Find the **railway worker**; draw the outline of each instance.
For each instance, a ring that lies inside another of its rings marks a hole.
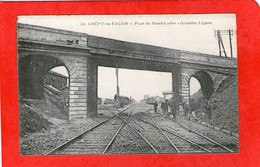
[[[155,101],[154,106],[154,113],[157,113],[157,109],[158,105],[157,101]]]
[[[173,116],[173,120],[174,118],[176,121],[176,116],[177,112],[176,109],[177,111],[177,102],[173,97],[170,103],[171,112]]]
[[[161,107],[163,116],[165,116],[165,101],[163,100],[161,104]]]
[[[166,100],[162,102],[161,106],[164,118],[165,116],[166,118],[168,111],[168,101]]]
[[[209,105],[208,100],[205,100],[205,110],[207,114],[209,120],[211,120],[212,117],[212,113],[210,103]]]
[[[182,105],[184,113],[184,118],[188,118],[187,117],[189,113],[189,107],[186,103],[182,101]]]
[[[163,113],[164,115],[164,99],[161,103],[162,114]]]
[[[188,119],[194,122],[196,117],[195,118],[196,115],[195,114],[196,106],[195,101],[196,100],[192,99],[190,101],[190,110],[188,115]]]
[[[165,115],[166,117],[169,116],[170,108],[170,101],[166,100],[165,107]]]

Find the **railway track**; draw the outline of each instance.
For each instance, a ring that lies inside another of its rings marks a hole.
[[[132,117],[130,120],[125,123],[140,136],[150,147],[154,152],[155,153],[163,153],[167,154],[174,153],[178,153],[180,152],[178,148],[176,146],[169,138],[161,128],[154,122],[154,124],[152,125],[148,124],[148,127],[146,123],[146,122],[141,121],[137,122],[138,119],[132,119],[136,117]],[[122,120],[124,119],[119,116],[118,117]],[[145,126],[144,124],[145,122]]]
[[[149,142],[149,145],[153,146],[154,152],[160,154],[172,154],[177,153],[180,151],[176,148],[175,144],[170,141],[167,135],[166,135],[157,127],[146,123],[133,118],[129,120],[129,121],[136,130]]]
[[[206,136],[199,132],[188,127],[184,125],[179,122],[175,121],[176,123],[188,131],[198,135],[199,136],[204,139],[210,142],[212,144],[205,144],[209,147],[210,147],[211,150],[212,148],[212,152],[228,152],[233,153],[234,151],[225,146],[221,144],[215,140]]]
[[[184,125],[179,122],[174,121],[175,125],[173,125],[174,128],[167,126],[161,126],[161,129],[166,132],[165,133],[169,135],[171,140],[176,144],[176,147],[180,149],[180,153],[201,153],[206,152],[223,153],[227,153],[227,152],[231,153],[234,151],[230,149],[211,138],[208,137],[199,132],[192,129]],[[143,119],[137,118],[149,124],[153,124],[151,122],[146,120],[149,119],[155,122],[154,118],[152,117],[150,113],[146,113],[149,118],[145,119]]]
[[[201,153],[210,152],[212,151],[196,143],[185,137],[184,137],[173,131],[165,128],[160,127],[161,129],[168,137],[178,150],[178,153]],[[155,124],[149,121],[140,118],[136,118],[139,119],[141,121],[156,127],[156,126],[160,126]]]
[[[133,111],[139,109],[135,107],[130,110],[131,106],[118,113],[113,114],[112,116],[88,130],[46,153],[45,155],[72,155],[95,154],[99,154],[138,153],[174,154],[183,153],[204,153],[209,152],[220,153],[233,152],[232,150],[212,139],[190,128],[183,125],[179,122],[171,122],[171,127],[157,123],[156,119],[166,119],[161,117],[153,117],[148,110],[145,112],[137,112],[134,116]],[[135,149],[131,147],[134,142],[140,146]],[[121,152],[117,150],[123,150]]]
[[[138,125],[134,125],[136,120],[131,117],[133,111],[130,111],[130,114],[123,113],[126,109],[118,114],[116,114],[83,133],[77,136],[58,147],[45,154],[48,155],[72,155],[95,154],[106,154],[109,150],[111,146],[120,132],[122,128],[126,125],[136,133],[146,144],[150,149],[149,153],[175,153],[179,151],[176,147],[169,139],[160,129],[159,127],[147,126],[140,127],[141,122],[138,123]],[[112,123],[116,124],[116,126],[111,126],[111,122]]]
[[[57,147],[50,151],[45,154],[46,155],[71,155],[90,154],[105,154],[110,147],[116,137],[124,125],[131,114],[127,114],[127,118],[121,122],[115,117],[119,114],[121,114],[133,106],[133,105],[129,106],[129,107],[118,113],[101,122],[95,126],[78,135]],[[113,135],[112,137],[110,136]]]

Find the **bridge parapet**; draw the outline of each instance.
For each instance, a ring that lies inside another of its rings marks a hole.
[[[235,58],[228,58],[220,57],[215,55],[211,55],[199,53],[184,51],[180,51],[180,62],[192,63],[199,64],[203,64],[213,66],[220,66],[233,68],[237,68],[237,59]]]
[[[168,62],[172,63],[179,59],[179,51],[177,50],[166,48],[155,46],[143,44],[129,42],[112,39],[94,36],[88,36],[88,47],[91,48],[91,52],[93,53],[110,55],[123,57],[130,58],[147,60],[164,62]]]
[[[32,25],[18,23],[20,24],[17,25],[19,30],[17,31],[17,35],[18,41],[27,41],[32,42],[47,43],[52,44],[70,46],[77,47],[81,47],[87,48],[87,34],[62,30],[44,27]]]

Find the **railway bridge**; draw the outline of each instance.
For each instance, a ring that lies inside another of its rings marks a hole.
[[[172,73],[172,86],[173,96],[180,101],[180,97],[189,105],[190,93],[189,95],[190,87],[189,82],[191,77],[197,78],[201,85],[202,93],[205,98],[209,98],[218,87],[222,80],[231,75],[237,75],[237,59],[220,57],[213,55],[191,52],[142,44],[128,42],[88,35],[88,34],[62,30],[18,23],[17,27],[18,57],[19,95],[28,98],[32,98],[39,99],[43,97],[43,89],[44,77],[47,72],[53,68],[61,65],[66,67],[69,74],[69,119],[92,117],[97,116],[97,84],[98,66],[144,70],[167,72]]]

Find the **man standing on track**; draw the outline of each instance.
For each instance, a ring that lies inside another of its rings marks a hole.
[[[155,101],[154,106],[154,113],[157,113],[157,108],[158,104],[157,101]]]
[[[189,106],[183,101],[182,100],[182,105],[184,113],[184,118],[187,118],[189,113]]]
[[[165,117],[166,117],[168,113],[168,101],[166,100],[162,102],[161,106],[164,118]]]
[[[176,121],[176,117],[177,111],[176,112],[177,107],[177,103],[175,99],[173,98],[172,97],[170,104],[171,111],[173,116],[173,120],[174,118]]]
[[[205,110],[207,114],[208,118],[208,120],[211,120],[212,114],[211,107],[209,103],[208,104],[208,100],[205,100]]]
[[[163,117],[165,114],[165,101],[163,100],[161,104],[161,106]]]

